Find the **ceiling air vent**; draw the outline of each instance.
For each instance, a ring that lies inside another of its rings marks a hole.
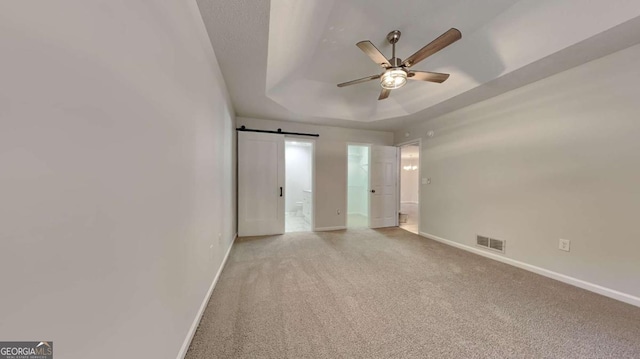
[[[484,236],[477,235],[476,242],[477,245],[481,247],[504,253],[505,251],[505,247],[506,241],[502,240],[491,238]]]

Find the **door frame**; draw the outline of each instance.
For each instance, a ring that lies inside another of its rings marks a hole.
[[[316,232],[316,166],[316,140],[301,136],[291,135],[285,135],[285,145],[287,140],[293,140],[301,142],[306,142],[311,143],[311,193],[312,201],[311,232]],[[286,170],[286,155],[285,157],[285,184],[286,182],[287,175]],[[286,194],[286,187],[285,192]],[[286,202],[286,196],[285,199]]]
[[[373,144],[369,143],[347,142],[345,146],[346,153],[345,160],[345,207],[343,212],[345,220],[345,228],[349,228],[348,224],[349,192],[348,179],[349,181],[349,154],[348,150],[349,146],[360,146],[368,148],[368,159],[369,167],[367,170],[367,175],[368,179],[367,184],[367,196],[371,188],[370,177],[371,148]],[[370,201],[367,207],[367,227],[370,227],[371,223],[370,220],[371,214],[370,205]]]
[[[422,200],[421,196],[422,192],[421,190],[422,184],[422,138],[413,139],[413,140],[402,142],[395,145],[400,149],[399,153],[398,168],[397,192],[398,204],[398,212],[400,212],[401,204],[401,177],[402,165],[401,161],[402,151],[402,147],[413,145],[417,144],[418,148],[419,157],[418,158],[418,203],[417,207],[418,213],[418,234],[422,233],[421,232],[421,204]],[[398,227],[400,227],[399,218],[398,220]]]

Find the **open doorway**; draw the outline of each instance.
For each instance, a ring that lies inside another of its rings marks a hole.
[[[347,228],[365,228],[369,227],[369,154],[370,149],[368,145],[348,145],[347,182]]]
[[[285,139],[285,232],[309,232],[313,230],[313,148],[314,142],[312,141],[297,139]]]
[[[420,170],[420,147],[418,142],[401,146],[400,183],[400,205],[399,226],[404,229],[413,233],[419,234],[419,192]]]

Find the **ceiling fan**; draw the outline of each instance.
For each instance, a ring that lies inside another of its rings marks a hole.
[[[408,70],[414,65],[450,45],[460,39],[462,35],[458,29],[452,28],[431,42],[403,61],[395,56],[395,44],[399,41],[401,33],[399,30],[391,31],[386,38],[392,45],[392,58],[388,59],[368,40],[358,42],[356,45],[376,63],[386,70],[383,73],[366,77],[359,79],[338,84],[337,87],[343,87],[378,79],[382,88],[378,100],[382,100],[388,98],[391,90],[400,88],[406,84],[407,79],[440,83],[444,82],[449,76],[449,74],[430,72]]]

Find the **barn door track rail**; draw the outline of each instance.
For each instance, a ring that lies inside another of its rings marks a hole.
[[[252,129],[248,129],[244,126],[240,126],[242,127],[236,128],[237,131],[248,132],[270,133],[277,134],[291,135],[302,136],[319,137],[319,134],[308,133],[290,132],[284,131],[280,128],[277,129],[277,131],[264,130]]]

